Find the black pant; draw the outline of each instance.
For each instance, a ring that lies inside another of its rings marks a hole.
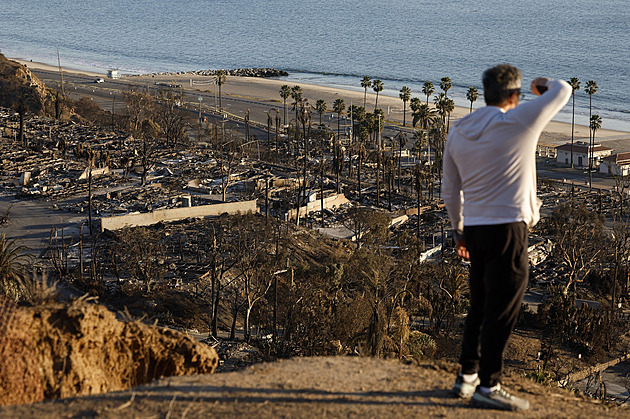
[[[527,240],[528,230],[524,221],[506,224],[465,227],[464,232],[466,246],[470,255],[470,289],[471,303],[466,321],[460,363],[464,374],[479,373],[482,386],[491,387],[500,382],[503,363],[503,352],[517,319],[528,280],[528,265]]]

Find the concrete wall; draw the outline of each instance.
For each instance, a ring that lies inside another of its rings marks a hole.
[[[324,198],[324,208],[327,209],[340,206],[342,204],[349,202],[347,198],[342,194],[337,194]],[[321,210],[321,203],[319,199],[314,200],[316,201],[308,202],[306,206],[300,207],[300,217],[304,217],[308,213]],[[296,217],[297,209],[292,209],[288,211],[288,218],[293,219]]]
[[[230,214],[252,212],[257,212],[256,200],[235,202],[206,205],[160,210],[155,211],[148,213],[139,213],[108,217],[101,218],[101,230],[115,230],[127,227],[145,226],[155,224],[162,221],[174,221],[189,218],[216,216],[226,213]]]
[[[563,379],[559,383],[562,387],[576,382],[584,379],[589,376],[603,371],[611,367],[616,365],[621,362],[624,362],[630,359],[630,354],[626,354],[622,356],[607,362],[598,364],[585,368],[584,370],[569,374]]]

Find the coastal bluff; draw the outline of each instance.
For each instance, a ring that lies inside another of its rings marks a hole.
[[[37,115],[52,115],[54,110],[54,98],[48,87],[25,66],[15,61],[7,59],[4,55],[0,54],[0,106],[8,108],[14,108],[18,109],[22,108],[27,111]]]

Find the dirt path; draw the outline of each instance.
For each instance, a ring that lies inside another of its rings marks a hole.
[[[405,365],[399,362],[353,357],[299,358],[272,363],[255,365],[243,371],[219,374],[169,378],[129,391],[0,409],[0,417],[93,418],[168,418],[237,417],[275,418],[282,417],[394,417],[423,418],[427,417],[474,418],[528,417],[537,418],[569,418],[586,417],[609,418],[630,417],[630,412],[616,408],[609,408],[597,402],[564,390],[542,386],[522,377],[506,377],[506,385],[531,401],[532,409],[522,415],[506,412],[484,410],[470,407],[467,402],[451,397],[448,392],[454,376],[452,372],[431,364],[417,366]]]

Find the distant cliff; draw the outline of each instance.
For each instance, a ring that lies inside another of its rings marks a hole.
[[[16,107],[22,99],[26,107],[29,112],[39,115],[51,115],[54,108],[54,99],[53,95],[47,87],[25,66],[8,59],[0,53],[0,106],[9,108]]]

